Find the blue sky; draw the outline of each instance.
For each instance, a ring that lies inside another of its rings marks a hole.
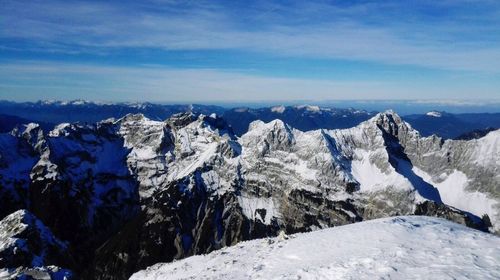
[[[84,99],[109,101],[198,102],[222,101],[309,100],[317,101],[355,99],[437,99],[441,100],[500,99],[500,2],[464,0],[448,1],[187,1],[165,0],[135,1],[25,1],[3,0],[0,9],[0,99],[16,100],[63,99]]]

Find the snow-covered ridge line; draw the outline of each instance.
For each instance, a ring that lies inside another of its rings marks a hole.
[[[118,102],[100,101],[78,99],[74,100],[41,100],[32,104],[46,105],[67,106],[79,106],[88,105],[105,106],[116,105],[127,106],[140,109],[149,106],[154,105],[163,106],[157,103],[145,102]]]
[[[442,219],[416,216],[405,216],[375,220],[290,236],[249,241],[205,255],[196,256],[166,264],[157,264],[133,275],[130,279],[283,279],[298,279],[304,277],[311,279],[406,279],[418,277],[429,279],[459,278],[470,276],[476,279],[498,279],[500,275],[500,263],[496,260],[500,259],[500,238],[458,225]]]

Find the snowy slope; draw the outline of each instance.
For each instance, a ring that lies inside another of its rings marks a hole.
[[[412,172],[425,182],[435,187],[439,192],[442,201],[446,204],[471,213],[479,217],[487,214],[493,225],[492,229],[495,233],[500,231],[500,208],[498,186],[500,182],[500,130],[496,130],[479,139],[475,139],[467,141],[459,140],[449,140],[443,141],[439,138],[433,137],[418,138],[406,143],[405,151],[412,163]]]
[[[500,279],[500,238],[490,234],[486,234],[442,219],[418,216],[402,216],[393,218],[386,218],[291,236],[287,239],[281,238],[273,238],[254,240],[208,254],[189,258],[168,264],[157,264],[133,275],[130,279]]]
[[[442,173],[440,179],[445,179],[440,182],[436,182],[426,173],[414,166],[413,170],[426,181],[430,183],[438,189],[443,202],[457,208],[474,214],[480,217],[485,214],[489,216],[493,225],[497,228],[499,227],[496,207],[498,203],[495,199],[489,198],[486,194],[479,192],[470,192],[466,190],[468,179],[466,175],[459,171],[455,170],[449,175]]]

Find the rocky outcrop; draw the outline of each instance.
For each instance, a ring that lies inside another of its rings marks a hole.
[[[30,175],[37,161],[46,148],[46,143],[44,133],[37,124],[30,124],[23,126],[16,127],[11,133],[0,134],[0,219],[15,211],[20,209],[27,208],[28,204],[29,189],[28,187],[31,181]]]
[[[488,216],[486,215],[480,218],[469,214],[454,208],[441,203],[437,203],[433,201],[426,201],[417,205],[415,211],[415,215],[419,215],[444,218],[451,221],[484,231],[487,231],[489,226],[491,226],[488,221]]]
[[[19,210],[0,220],[0,267],[8,270],[8,275],[13,279],[22,275],[29,275],[30,272],[35,272],[35,268],[41,268],[37,271],[41,273],[45,269],[46,275],[60,271],[70,276],[72,272],[54,266],[42,269],[45,265],[56,265],[60,267],[75,267],[75,263],[71,252],[67,242],[64,242],[55,237],[50,229],[31,213],[25,210]]]

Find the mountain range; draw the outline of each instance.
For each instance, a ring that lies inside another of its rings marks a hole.
[[[453,114],[445,112],[435,111],[431,111],[424,114],[416,114],[403,116],[405,120],[409,123],[424,136],[429,136],[434,134],[447,139],[460,139],[468,136],[471,137],[471,132],[475,131],[481,135],[480,131],[490,131],[500,128],[500,113],[480,113],[476,114],[472,113]]]
[[[164,121],[152,120],[142,114],[129,114],[120,118],[110,118],[94,123],[61,123],[48,132],[35,123],[17,126],[11,132],[0,134],[0,265],[0,275],[15,277],[35,275],[89,279],[126,279],[134,273],[151,265],[206,253],[246,240],[316,230],[379,218],[403,215],[422,215],[440,217],[474,228],[496,234],[500,234],[500,176],[500,130],[491,131],[479,139],[461,140],[446,140],[435,135],[425,137],[392,110],[375,114],[360,112],[368,118],[351,128],[299,130],[279,119],[268,121],[256,120],[250,123],[246,132],[238,136],[225,119],[216,113],[204,114],[190,110],[184,113],[174,114]],[[297,108],[308,114],[323,114],[319,107]],[[288,109],[271,108],[275,113],[282,114]]]
[[[328,106],[324,107],[308,105],[263,107],[259,108],[241,107],[229,108],[210,105],[169,105],[149,103],[103,103],[80,100],[72,101],[44,101],[19,103],[6,101],[0,101],[0,132],[10,132],[16,124],[33,122],[37,123],[45,130],[51,130],[56,124],[78,122],[82,124],[93,123],[110,118],[119,118],[127,114],[142,114],[151,120],[164,120],[175,114],[188,111],[199,114],[209,115],[213,113],[223,117],[236,135],[240,136],[247,132],[251,122],[258,120],[266,122],[278,119],[299,130],[306,131],[321,129],[340,129],[353,127],[373,117],[378,112],[349,108],[345,109]],[[469,113],[453,114],[441,111],[432,111],[422,114],[403,115],[402,118],[420,132],[424,136],[436,135],[446,139],[454,139],[464,137],[477,137],[485,132],[500,128],[500,113]]]

